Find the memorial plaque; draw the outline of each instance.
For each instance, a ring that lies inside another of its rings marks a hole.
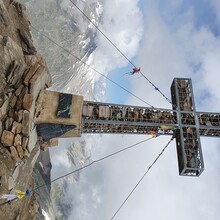
[[[60,118],[70,118],[71,114],[72,100],[72,94],[70,94],[60,93],[59,98],[58,106],[57,111],[57,117]]]
[[[54,124],[39,124],[37,127],[37,131],[39,136],[42,137],[43,140],[46,141],[50,140],[50,139],[59,137],[69,131],[76,128],[76,125],[72,125]]]

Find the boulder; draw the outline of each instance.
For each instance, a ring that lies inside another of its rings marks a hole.
[[[16,96],[12,96],[12,98],[10,98],[10,103],[9,104],[11,108],[14,108],[15,106],[17,101],[17,97]]]
[[[26,66],[33,66],[37,61],[38,63],[41,58],[41,55],[37,54],[38,55],[26,55],[24,56],[26,64],[28,65]],[[40,59],[39,57],[40,55]]]
[[[26,11],[26,7],[20,3],[18,2],[14,2],[14,6],[15,6],[19,15],[29,22],[29,20],[30,20]]]
[[[20,159],[17,151],[15,147],[13,146],[11,146],[10,149],[11,156],[13,160],[18,161],[20,161]]]
[[[30,136],[29,135],[30,125],[30,113],[26,110],[24,110],[23,113],[22,128],[22,134],[26,137]]]
[[[34,76],[31,79],[29,83],[30,92],[29,93],[33,95],[35,101],[39,95],[41,89],[42,91],[45,87],[45,84],[47,84],[49,85],[51,81],[52,80],[48,70],[46,67],[41,66],[36,72]]]
[[[33,102],[33,96],[29,94],[25,94],[23,100],[23,108],[27,110],[30,110]]]
[[[7,71],[6,72],[7,79],[7,83],[11,84],[13,87],[18,88],[21,84],[21,82],[22,76],[26,68],[26,64],[20,63],[17,62],[19,61],[14,60],[10,65]]]
[[[2,120],[6,117],[9,104],[9,99],[7,98],[0,109],[0,120]]]
[[[0,92],[0,109],[4,103],[5,97],[4,93],[2,92]],[[2,84],[4,83],[2,82],[1,82]],[[2,87],[4,86],[2,85],[1,85]],[[2,80],[3,80],[3,79],[2,78]]]
[[[18,121],[18,112],[13,110],[14,113],[13,116],[14,121]]]
[[[14,71],[11,75],[10,67],[11,69],[12,63],[13,61],[19,63],[19,64],[21,68],[17,69],[19,71],[17,72],[16,73],[16,79],[21,79],[21,75],[23,75],[23,67],[26,68],[26,64],[24,60],[24,56],[22,50],[22,49],[14,40],[9,37],[8,36],[6,44],[5,46],[1,45],[4,43],[4,37],[0,36],[0,50],[3,51],[4,49],[4,53],[0,53],[0,63],[4,65],[2,65],[0,66],[1,70],[5,73],[6,81],[7,79],[11,82],[9,82],[11,85],[14,79],[13,78]],[[10,74],[10,78],[9,76]]]
[[[40,66],[38,63],[36,63],[28,69],[25,73],[24,75],[25,77],[23,81],[23,82],[27,87],[28,85],[30,80],[35,73],[38,69]]]
[[[10,19],[7,11],[3,4],[3,3],[0,2],[0,22],[2,22],[4,26],[7,26],[5,27],[9,26],[10,22]]]
[[[16,120],[20,123],[22,121],[23,117],[23,110],[22,109],[18,111],[18,120]]]
[[[37,51],[36,50],[34,46],[33,47],[33,43],[31,35],[29,31],[26,31],[22,29],[18,29],[18,34],[20,37],[22,44],[23,53],[26,55],[32,55],[36,54]]]
[[[18,98],[22,100],[24,97],[27,92],[28,94],[28,88],[27,87],[23,87],[18,97]]]
[[[20,159],[22,159],[24,156],[24,152],[21,146],[16,146],[17,151]]]
[[[5,130],[11,130],[12,128],[13,120],[14,122],[13,118],[9,117],[8,117],[5,122]]]
[[[15,60],[13,60],[10,65],[7,71],[6,70],[6,75],[7,83],[12,83],[13,79],[13,77],[15,74],[15,73],[19,66],[18,62]]]
[[[11,156],[11,155],[8,149],[7,149],[0,144],[0,152],[4,157],[5,158],[10,158]]]
[[[12,146],[14,142],[14,134],[12,132],[5,130],[4,130],[2,134],[1,141],[4,146]]]
[[[22,126],[20,122],[19,124],[17,121],[14,121],[12,126],[12,130],[11,131],[15,134],[20,134],[22,130]]]
[[[7,71],[6,70],[6,75],[7,83],[10,84],[16,88],[18,88],[20,86],[22,78],[22,76],[26,68],[26,64],[15,60],[13,60],[10,65]]]
[[[8,93],[8,97],[9,99],[12,98],[12,91],[9,90]]]
[[[15,90],[15,95],[18,96],[19,96],[24,86],[25,85],[21,84],[20,85],[16,91]]]
[[[20,134],[16,134],[14,140],[14,145],[15,147],[20,146],[21,146],[22,142],[22,136]]]
[[[13,118],[15,118],[15,111],[12,109],[8,111],[8,117]]]
[[[27,137],[23,137],[22,140],[22,146],[23,150],[26,150],[27,149],[28,141],[29,139]]]
[[[16,105],[15,110],[18,111],[22,109],[22,99],[18,98]]]

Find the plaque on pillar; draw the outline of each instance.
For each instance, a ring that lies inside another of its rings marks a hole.
[[[35,114],[35,123],[38,127],[38,131],[40,136],[45,139],[57,137],[77,137],[81,136],[81,121],[82,111],[83,97],[81,96],[63,93],[61,93],[54,91],[43,90],[40,94],[38,99]]]
[[[61,93],[53,91],[43,90],[40,94],[37,103],[35,115],[35,123],[38,127],[38,132],[41,137],[46,140],[57,137],[79,137],[81,133],[111,134],[119,134],[154,135],[151,137],[157,137],[161,135],[171,135],[176,138],[176,143],[179,171],[180,176],[198,176],[204,171],[204,164],[200,140],[200,136],[211,137],[220,137],[220,113],[196,112],[191,79],[175,78],[171,86],[172,105],[173,109],[150,108],[142,106],[135,106],[88,101],[84,101],[82,96]]]
[[[60,93],[59,96],[59,98],[57,110],[57,117],[62,118],[70,118],[72,103],[72,95],[70,94]]]

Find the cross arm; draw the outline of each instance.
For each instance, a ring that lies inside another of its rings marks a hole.
[[[178,126],[177,121],[177,114],[175,110],[150,108],[138,106],[132,106],[116,104],[96,102],[84,101],[83,105],[82,116],[82,133],[111,133],[134,134],[147,134],[152,132],[156,132],[156,133],[160,130],[162,125],[165,125],[172,128]],[[169,135],[173,135],[173,130],[168,130],[163,134]]]
[[[197,112],[197,115],[199,123],[199,132],[201,136],[214,137],[220,137],[220,113],[201,112],[200,112]]]

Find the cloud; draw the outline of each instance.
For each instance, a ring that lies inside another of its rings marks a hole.
[[[220,102],[218,81],[219,71],[219,64],[218,59],[220,56],[219,45],[220,47],[220,39],[213,30],[206,24],[199,24],[195,21],[203,17],[197,17],[196,8],[190,4],[180,12],[181,1],[172,7],[168,7],[170,1],[166,1],[167,6],[164,11],[160,4],[163,1],[149,1],[146,3],[144,39],[137,61],[141,66],[144,73],[170,98],[169,87],[171,84],[173,77],[188,77],[192,78],[196,100],[197,109],[205,111],[219,111]],[[149,175],[149,181],[136,195],[136,200],[130,201],[126,205],[118,217],[120,219],[134,219],[135,214],[140,219],[201,219],[217,219],[219,214],[218,208],[220,201],[216,196],[218,192],[219,177],[218,172],[219,167],[218,163],[219,145],[216,139],[212,140],[203,138],[202,144],[206,169],[201,177],[195,179],[179,177],[177,175],[177,170],[171,168],[171,165],[177,168],[176,153],[173,147],[171,154],[164,153],[165,163],[163,158],[158,162],[160,169],[159,171],[157,167],[152,170],[152,176]],[[154,91],[152,86],[140,78],[136,78],[133,82],[134,93],[145,99],[157,107],[170,107],[169,103],[158,93]],[[126,216],[128,212],[132,215],[131,208],[136,209],[134,216]],[[206,99],[202,100],[201,94],[209,94]],[[131,97],[133,103],[140,104],[140,102]],[[155,146],[163,146],[164,142],[158,142]],[[177,13],[172,9],[179,9]]]
[[[143,73],[170,98],[170,92],[169,88],[174,77],[192,77],[197,110],[206,111],[219,111],[220,102],[218,81],[219,73],[220,39],[211,25],[212,20],[204,20],[196,10],[196,5],[187,0],[187,5],[182,1],[169,0],[165,2],[161,0],[153,1],[145,1],[145,8],[144,17],[140,16],[140,11],[137,7],[138,1],[127,1],[105,1],[103,23],[103,30],[117,46],[131,58],[137,55],[135,60],[138,66],[140,65]],[[219,190],[220,181],[219,170],[219,140],[215,139],[201,138],[206,171],[198,178],[179,177],[175,144],[172,143],[119,212],[115,219],[128,220],[136,219],[141,220],[149,219],[158,220],[164,219],[175,220],[195,219],[204,220],[215,220],[219,218],[219,207],[220,203]],[[73,198],[73,208],[70,219],[85,220],[98,219],[96,220],[110,219],[168,141],[169,137],[162,136],[146,143],[103,161],[87,171],[82,173],[80,180],[70,191]],[[93,160],[102,157],[146,138],[142,136],[103,135],[100,143],[93,144]],[[128,64],[100,34],[98,41],[100,50],[94,55],[96,67],[103,71],[108,71]],[[141,77],[132,77],[133,92],[156,107],[171,108],[170,104],[147,82]],[[199,2],[205,11],[205,6],[213,7],[213,11],[206,11],[213,18],[213,13],[217,16],[218,0],[209,2],[203,1]],[[146,105],[131,97],[129,103],[136,105]],[[141,47],[138,45],[142,36]],[[140,25],[140,32],[137,31]]]
[[[220,23],[220,2],[217,0],[211,0],[210,3],[217,18],[218,23]]]
[[[171,84],[173,77],[191,77],[193,81],[195,93],[198,98],[202,88],[205,90],[209,90],[209,88],[215,86],[216,82],[207,84],[206,78],[209,78],[209,82],[215,80],[218,74],[217,70],[219,65],[216,61],[219,54],[219,50],[220,42],[218,37],[205,25],[196,26],[195,17],[194,19],[195,14],[192,14],[194,10],[190,7],[190,11],[183,11],[179,14],[177,14],[171,10],[163,12],[159,10],[157,4],[150,1],[146,6],[145,33],[142,48],[139,52],[138,64],[140,64],[145,75],[153,82],[169,97],[170,97],[169,87]],[[152,94],[152,88],[146,81],[141,78],[134,80],[135,93],[144,98],[155,106],[158,106],[158,98],[160,101],[160,106],[168,107],[164,100],[160,99],[160,95],[156,91]],[[216,92],[212,91],[210,91],[215,97]],[[179,25],[176,25],[176,20],[179,21]],[[144,97],[143,94],[151,94],[149,95]],[[175,14],[175,19],[173,18],[172,14]],[[133,98],[132,101],[137,102]]]
[[[131,59],[135,56],[137,52],[139,47],[139,43],[142,37],[143,30],[142,15],[138,6],[138,1],[112,0],[114,1],[104,1],[102,23],[98,26],[103,32],[111,41],[125,56]],[[114,69],[120,67],[127,66],[127,61],[103,35],[98,32],[98,37],[97,41],[98,47],[94,55],[94,65],[100,72],[104,73],[108,73]]]
[[[75,219],[80,220],[95,219],[99,219],[101,215],[102,217],[102,212],[100,212],[100,208],[101,210],[102,208],[104,212],[102,200],[103,200],[103,193],[105,190],[105,183],[102,179],[103,174],[103,167],[99,166],[95,166],[81,173],[80,179],[81,180],[73,185],[75,186],[69,186],[67,193],[68,194],[70,199],[68,203],[72,205],[71,208],[70,214],[68,219],[70,220],[74,218]]]

